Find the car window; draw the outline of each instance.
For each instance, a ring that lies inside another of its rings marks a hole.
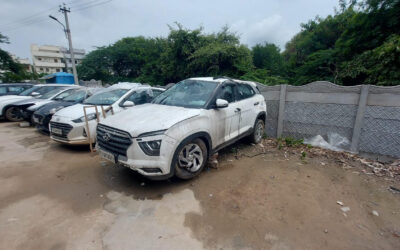
[[[23,96],[27,96],[31,95],[31,93],[35,92],[39,89],[43,87],[38,86],[34,86],[34,87],[29,88],[25,90],[18,95]]]
[[[86,99],[89,93],[85,90],[79,89],[78,90],[74,89],[68,96],[66,96],[62,99],[63,101],[74,102],[81,102],[85,99]]]
[[[237,96],[238,100],[246,99],[247,98],[251,97],[255,95],[255,92],[252,87],[246,84],[238,84],[237,87]]]
[[[161,94],[163,91],[155,89],[152,89],[153,94],[153,98],[154,98]]]
[[[42,95],[49,92],[54,90],[57,87],[53,86],[43,86],[45,87],[40,87],[33,92],[35,92],[40,93],[38,94]]]
[[[88,98],[83,102],[84,104],[99,105],[110,105],[112,104],[121,98],[127,91],[128,93],[128,89],[113,89],[115,90],[106,91],[98,93]]]
[[[67,90],[59,94],[52,99],[56,100],[61,100],[65,98],[70,95],[76,91],[76,89],[71,89]]]
[[[217,96],[217,99],[223,99],[227,101],[230,103],[235,101],[234,86],[233,84],[228,84],[230,85],[224,85],[220,90],[220,91]]]
[[[193,108],[203,108],[210,99],[213,93],[217,86],[217,82],[198,80],[193,80],[189,79],[180,82],[174,85],[170,88],[159,95],[151,102],[153,103],[163,105],[175,106]]]
[[[5,87],[0,87],[0,94],[4,94],[7,93],[7,88]]]
[[[127,101],[131,101],[136,105],[143,104],[148,102],[152,99],[151,98],[148,94],[147,91],[141,91],[139,92],[135,92],[130,95],[126,100]]]
[[[59,87],[47,86],[42,88],[35,92],[39,92],[41,95],[37,98],[40,99],[46,99],[50,98],[55,95],[59,92],[68,87]]]
[[[24,89],[24,87],[22,86],[11,86],[9,87],[8,88],[9,92],[16,92],[18,93],[23,91]]]

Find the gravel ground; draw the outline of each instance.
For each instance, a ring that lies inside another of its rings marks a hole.
[[[220,152],[217,163],[212,164],[199,177],[189,181],[172,180],[157,182],[147,180],[129,169],[113,166],[103,161],[94,153],[90,153],[87,147],[67,147],[51,141],[48,136],[40,134],[32,128],[19,128],[17,123],[0,122],[0,249],[327,249],[400,249],[400,194],[389,187],[400,188],[396,166],[363,160],[349,154],[332,152],[304,146],[287,147],[272,140],[265,140],[262,145],[250,145],[240,142]]]

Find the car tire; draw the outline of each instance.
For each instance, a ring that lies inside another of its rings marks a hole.
[[[265,131],[265,124],[263,120],[261,119],[257,119],[254,126],[253,132],[250,136],[250,138],[251,142],[257,144],[261,142],[263,138]]]
[[[203,140],[197,138],[190,141],[179,146],[175,152],[174,157],[173,166],[175,171],[175,175],[177,178],[186,180],[191,179],[196,176],[200,174],[200,173],[204,168],[207,163],[208,159],[208,151],[206,145]]]
[[[8,107],[5,111],[5,117],[8,121],[15,122],[21,121],[24,119],[21,117],[17,115],[19,114],[16,114],[18,110],[16,107]]]

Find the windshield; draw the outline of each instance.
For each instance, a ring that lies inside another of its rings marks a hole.
[[[63,88],[55,88],[55,89],[48,91],[47,91],[40,96],[36,98],[40,99],[48,99],[55,95],[61,91],[62,91]]]
[[[185,80],[176,84],[155,98],[152,103],[164,105],[176,106],[194,108],[202,108],[208,101],[210,99],[213,92],[217,86],[216,82],[203,81],[193,80]]]
[[[62,99],[63,101],[74,102],[80,102],[84,100],[86,98],[87,90],[73,90],[70,94],[63,98]]]
[[[51,99],[56,100],[62,100],[67,97],[76,92],[78,90],[76,89],[69,89],[67,90],[66,90],[58,94],[53,98]]]
[[[99,105],[110,105],[117,101],[119,99],[126,93],[129,91],[126,89],[116,89],[110,91],[99,93],[90,97],[83,102],[84,104]]]
[[[31,93],[36,91],[40,88],[41,88],[40,86],[36,86],[31,88],[30,88],[24,91],[19,94],[21,96],[29,96]]]

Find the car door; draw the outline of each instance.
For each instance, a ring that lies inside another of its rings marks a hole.
[[[230,84],[225,84],[221,86],[217,94],[215,99],[222,99],[228,101],[229,105],[225,108],[215,109],[214,114],[215,117],[213,122],[216,127],[217,142],[215,146],[217,146],[234,138],[238,135],[239,131],[239,115],[238,108],[235,96],[235,84],[229,83]]]
[[[247,84],[243,84],[239,83],[236,88],[236,96],[238,107],[240,110],[239,128],[240,127],[238,134],[240,135],[247,132],[253,128],[254,124],[257,114],[255,111],[255,106],[260,104],[255,97],[256,93],[251,86]]]

